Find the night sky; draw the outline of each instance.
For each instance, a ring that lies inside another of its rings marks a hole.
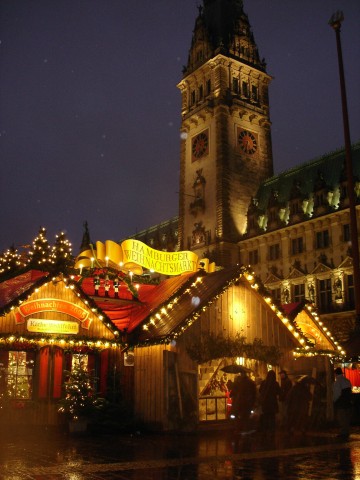
[[[0,7],[0,197],[1,203],[0,252],[13,245],[17,247],[32,242],[41,225],[48,229],[47,239],[53,245],[56,232],[65,231],[77,255],[81,241],[84,220],[88,222],[92,240],[121,240],[137,232],[177,215],[180,141],[180,92],[176,86],[182,77],[182,67],[186,63],[199,0],[2,0]],[[270,89],[270,106],[275,174],[341,147],[344,143],[335,34],[328,24],[329,17],[338,9],[343,10],[345,18],[341,33],[352,141],[360,141],[360,0],[244,0],[244,10],[248,15],[261,56],[267,60],[267,72],[274,77]]]

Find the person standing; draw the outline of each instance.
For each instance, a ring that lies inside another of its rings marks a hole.
[[[265,431],[271,433],[275,431],[276,419],[276,415],[279,411],[278,402],[278,398],[280,394],[280,386],[276,379],[276,375],[274,371],[270,370],[267,374],[266,378],[261,384],[259,390],[259,401],[261,408],[262,412],[260,420],[260,428]]]
[[[310,380],[308,376],[302,376],[291,388],[287,397],[287,430],[289,434],[294,433],[305,433],[308,427],[309,419],[309,406],[312,399],[312,395],[310,391]]]
[[[255,405],[256,397],[256,385],[254,381],[249,378],[245,372],[242,372],[241,375],[237,376],[234,382],[232,390],[230,394],[232,401],[231,415],[234,416],[237,422],[237,428],[244,433],[250,431],[250,415]]]
[[[333,398],[335,414],[337,422],[339,426],[340,430],[338,437],[345,440],[349,437],[350,431],[350,425],[352,409],[352,387],[351,383],[343,374],[343,370],[339,367],[335,369],[335,381],[333,385]]]
[[[287,399],[289,392],[292,387],[292,383],[285,370],[280,370],[280,384],[279,405],[280,423],[283,428],[287,426]]]

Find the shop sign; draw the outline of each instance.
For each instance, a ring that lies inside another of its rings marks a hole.
[[[27,329],[29,332],[44,333],[51,334],[49,333],[58,334],[77,334],[79,331],[79,327],[78,323],[70,321],[50,320],[32,318],[27,320]]]

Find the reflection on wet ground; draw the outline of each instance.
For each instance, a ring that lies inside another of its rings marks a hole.
[[[255,432],[250,435],[237,435],[233,431],[201,432],[194,434],[107,434],[73,437],[54,431],[9,432],[6,438],[4,430],[0,442],[0,480],[110,480],[114,479],[127,480],[191,480],[236,479],[259,480],[267,479],[292,480],[343,479],[360,480],[360,429],[353,432],[348,442],[339,442],[334,432],[314,432],[305,436],[290,436],[279,432],[274,437],[266,437]]]

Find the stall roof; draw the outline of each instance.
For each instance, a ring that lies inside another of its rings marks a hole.
[[[128,334],[130,343],[145,344],[158,342],[180,333],[198,317],[203,310],[232,285],[238,282],[242,282],[250,288],[252,284],[249,280],[251,276],[244,267],[236,266],[231,268],[223,269],[208,274],[202,271],[193,272],[168,278],[157,285],[139,284],[138,289],[138,298],[134,298],[125,284],[121,283],[119,290],[119,296],[115,298],[113,288],[106,296],[103,288],[95,296],[94,277],[83,278],[80,284],[79,277],[71,280],[81,294],[84,301],[88,300],[100,310],[113,324],[120,331]],[[49,273],[36,270],[30,270],[0,283],[0,314],[9,310],[11,306],[16,306],[22,301],[37,287],[48,281]],[[304,304],[297,303],[277,306],[289,319],[295,329],[306,336],[297,326],[296,317],[305,308]],[[264,299],[269,294],[261,285],[258,292]]]
[[[95,295],[94,285],[94,281],[93,277],[86,278],[79,284],[76,277],[74,283],[81,292],[84,300],[89,299],[105,314],[120,331],[125,331],[131,333],[135,327],[151,314],[151,312],[164,302],[185,283],[192,274],[185,274],[178,276],[169,278],[158,285],[139,284],[138,294],[138,298],[135,300],[125,284],[121,284],[119,288],[119,298],[115,298],[112,290],[109,296],[105,296],[105,292],[102,288],[99,295]],[[13,306],[17,306],[20,300],[24,301],[33,290],[49,280],[49,273],[36,270],[29,270],[0,283],[0,314],[6,312]]]

